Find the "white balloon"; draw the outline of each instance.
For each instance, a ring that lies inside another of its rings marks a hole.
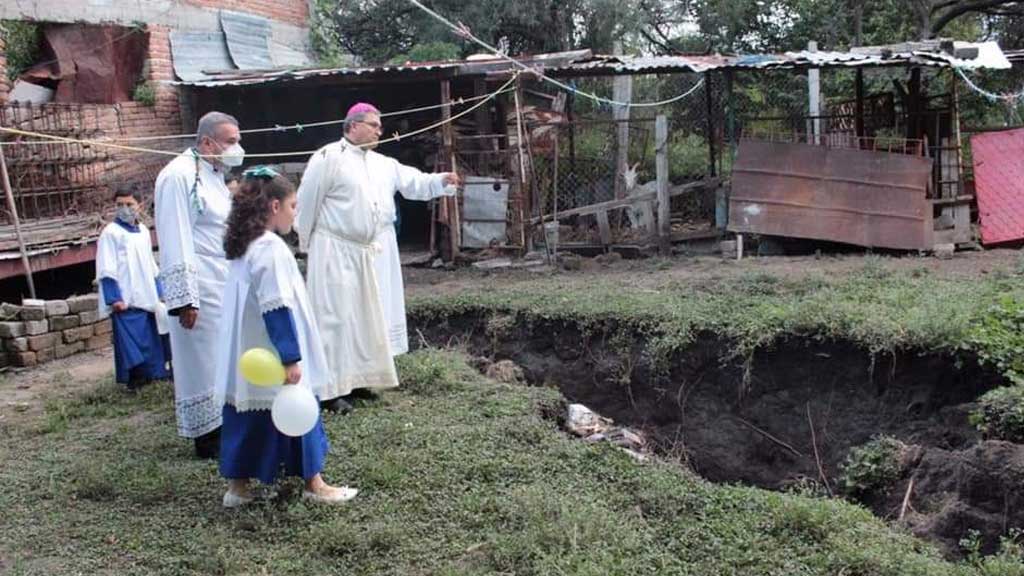
[[[271,408],[271,417],[276,428],[283,434],[295,437],[304,435],[313,429],[319,416],[319,404],[311,391],[303,385],[284,385],[277,394]]]

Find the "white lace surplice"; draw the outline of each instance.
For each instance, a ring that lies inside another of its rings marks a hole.
[[[123,302],[130,307],[157,313],[159,298],[155,283],[158,271],[154,257],[149,229],[140,223],[138,232],[131,232],[114,221],[105,227],[97,243],[96,270],[96,279],[99,287],[98,310],[101,319],[111,315],[111,307],[106,302],[101,278],[110,278],[117,281]]]
[[[192,330],[185,330],[174,318],[169,326],[174,370],[175,404],[179,435],[193,439],[215,429],[221,424],[221,407],[214,400],[215,365],[212,353],[217,347],[222,295],[228,267],[224,255],[222,243],[231,204],[229,191],[224,182],[223,175],[204,160],[199,160],[198,183],[196,187],[196,158],[189,149],[167,165],[158,176],[156,183],[155,212],[164,294],[167,308],[172,310],[188,305],[198,308],[198,322]]]
[[[262,314],[285,306],[292,312],[301,355],[302,378],[300,384],[310,389],[318,396],[323,396],[329,375],[321,341],[315,323],[303,280],[294,258],[284,241],[274,233],[268,231],[250,245],[244,257],[232,262],[224,293],[222,324],[216,356],[216,401],[219,405],[230,404],[240,412],[252,410],[269,410],[279,387],[255,387],[247,383],[238,371],[238,360],[247,350],[258,347],[277,353],[268,335]]]

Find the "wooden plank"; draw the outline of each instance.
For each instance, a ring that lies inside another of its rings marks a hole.
[[[558,218],[562,219],[574,216],[591,215],[599,212],[630,207],[637,205],[641,202],[657,200],[657,193],[649,193],[629,197],[622,199],[608,201],[570,210],[559,211]],[[717,178],[712,178],[679,186],[669,191],[668,195],[669,199],[704,188],[716,188],[722,181]],[[528,222],[532,225],[537,225],[543,220],[547,221],[551,219],[549,214],[542,217],[535,217]]]
[[[447,79],[440,82],[442,110],[442,120],[446,122],[442,127],[444,161],[449,170],[456,171],[453,127],[450,121],[451,115],[451,98],[450,83]],[[453,197],[447,197],[442,200],[447,206],[449,233],[449,256],[451,261],[455,260],[459,254],[461,240],[460,236],[461,226],[459,215],[458,196]]]
[[[657,185],[658,214],[657,227],[657,236],[659,240],[659,246],[663,254],[668,254],[671,250],[671,241],[670,212],[671,204],[669,192],[668,145],[668,124],[666,115],[658,115],[655,124],[656,173]]]
[[[612,242],[610,227],[607,211],[600,211],[596,213],[601,241],[604,246],[609,246]]]

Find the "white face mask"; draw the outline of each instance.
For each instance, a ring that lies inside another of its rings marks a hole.
[[[227,148],[221,153],[220,158],[221,163],[228,167],[239,167],[244,161],[245,152],[241,145],[236,143]]]

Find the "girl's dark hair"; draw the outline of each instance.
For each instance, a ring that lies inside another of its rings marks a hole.
[[[141,188],[138,183],[133,183],[129,184],[122,184],[115,188],[113,200],[124,197],[133,197],[137,202],[142,203],[143,201]]]
[[[249,245],[266,231],[272,201],[276,199],[282,202],[295,193],[294,187],[289,180],[282,176],[276,175],[272,177],[264,176],[247,176],[242,180],[240,189],[234,198],[232,207],[227,220],[227,228],[223,243],[227,260],[239,259],[244,255]]]

